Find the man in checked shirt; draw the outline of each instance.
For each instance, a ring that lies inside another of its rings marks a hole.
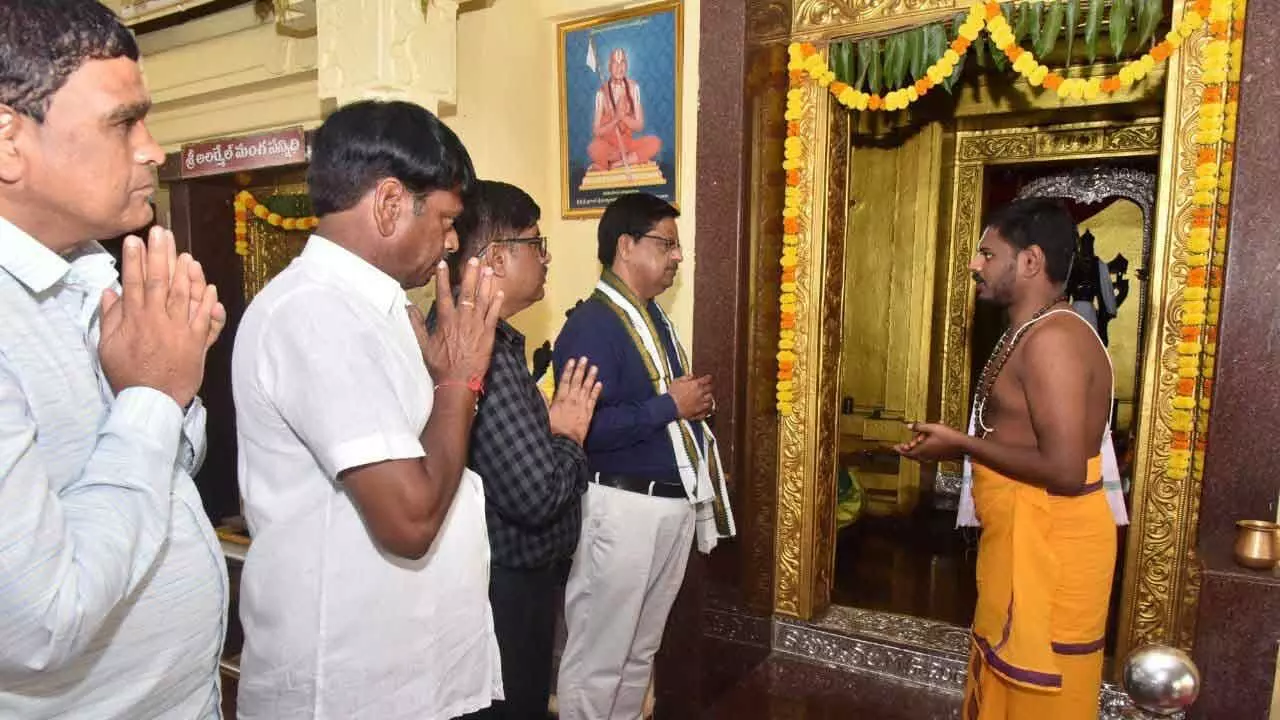
[[[473,256],[493,269],[494,290],[503,292],[502,320],[497,327],[491,363],[473,426],[468,466],[483,478],[491,553],[490,596],[500,653],[506,699],[471,717],[482,718],[547,718],[554,636],[559,593],[578,542],[581,519],[580,501],[588,480],[587,459],[582,446],[601,388],[595,367],[588,368],[585,358],[567,363],[549,407],[526,363],[524,337],[507,320],[542,299],[550,256],[538,226],[541,210],[529,195],[511,184],[480,180],[455,224],[460,249],[449,258],[452,273],[458,274]]]

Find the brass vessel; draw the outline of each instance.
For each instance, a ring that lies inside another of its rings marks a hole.
[[[1240,565],[1255,569],[1272,569],[1280,558],[1280,525],[1271,522],[1254,520],[1237,520],[1238,533],[1234,549],[1234,558]]]

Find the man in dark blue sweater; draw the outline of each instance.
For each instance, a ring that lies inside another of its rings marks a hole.
[[[584,357],[598,369],[602,392],[584,444],[591,478],[583,505],[582,529],[566,592],[567,643],[561,661],[557,698],[561,720],[639,717],[666,619],[681,584],[695,533],[701,550],[708,553],[720,538],[735,534],[714,437],[704,421],[714,410],[710,376],[694,376],[673,326],[654,298],[672,286],[682,255],[674,207],[653,195],[631,194],[619,197],[604,211],[598,230],[598,257],[604,269],[594,294],[571,313],[555,344],[554,359],[557,376],[567,361]]]

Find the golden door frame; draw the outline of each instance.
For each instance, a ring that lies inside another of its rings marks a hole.
[[[1197,473],[1182,481],[1166,473],[1171,436],[1170,413],[1177,382],[1178,300],[1185,285],[1194,169],[1190,161],[1198,119],[1197,100],[1201,72],[1199,48],[1206,38],[1198,31],[1169,62],[1160,132],[1160,181],[1157,192],[1141,384],[1136,455],[1117,653],[1152,641],[1190,649],[1199,595],[1199,570],[1195,555],[1200,486]],[[834,556],[841,317],[847,143],[830,141],[848,134],[849,112],[835,103],[826,90],[809,81],[802,87],[801,137],[806,138],[799,190],[808,202],[800,209],[803,231],[798,248],[794,413],[779,420],[775,541],[774,612],[808,620],[830,605]],[[757,41],[806,40],[820,44],[833,38],[872,34],[947,18],[969,7],[965,0],[797,0],[792,8],[772,0],[755,9],[766,28]],[[966,348],[946,362],[967,369],[968,317],[967,276],[951,267],[944,325],[947,346]],[[955,197],[957,213],[976,222],[979,199],[973,193]],[[949,257],[968,258],[971,235],[954,235]],[[968,374],[962,383],[950,382],[949,420],[956,422],[956,391],[962,399]],[[790,31],[781,28],[775,17],[790,9]],[[1183,16],[1185,0],[1174,0],[1173,19]],[[834,170],[842,182],[827,183]],[[772,384],[772,377],[752,381]],[[1121,134],[1112,129],[1110,143]],[[1108,142],[1105,128],[1099,141]]]

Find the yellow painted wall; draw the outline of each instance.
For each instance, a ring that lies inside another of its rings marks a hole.
[[[569,307],[590,293],[598,276],[595,219],[565,219],[560,217],[559,91],[556,72],[557,23],[638,5],[594,0],[496,0],[461,7],[458,29],[458,82],[456,112],[442,114],[468,147],[481,177],[514,183],[531,194],[543,210],[541,229],[550,239],[551,265],[546,300],[518,316],[513,323],[527,335],[530,349],[555,336]],[[693,307],[695,156],[698,73],[697,69],[699,0],[684,0],[684,27],[682,108],[679,168],[682,215],[678,222],[685,257],[674,287],[661,299],[687,346],[691,347]]]

